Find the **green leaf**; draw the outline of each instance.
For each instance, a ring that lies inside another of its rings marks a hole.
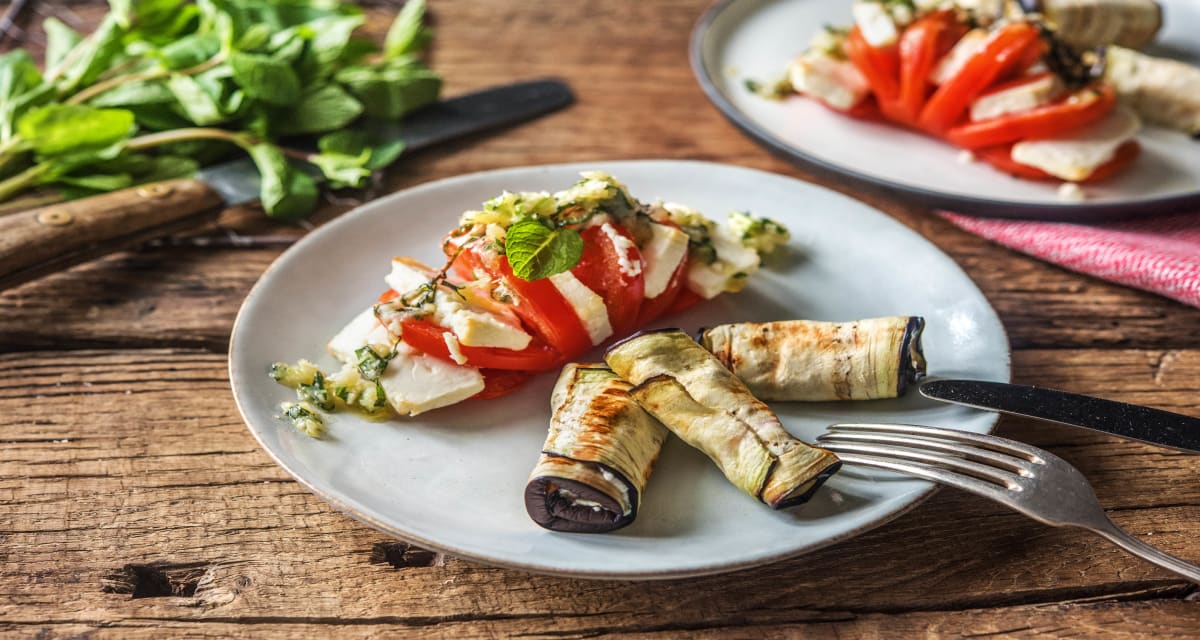
[[[388,141],[376,146],[371,146],[371,138],[365,131],[358,129],[344,129],[323,135],[318,141],[318,147],[323,154],[339,154],[357,157],[365,151],[369,152],[369,158],[364,166],[369,171],[375,171],[383,168],[393,163],[400,155],[404,148],[404,143],[399,140]]]
[[[291,135],[320,133],[343,128],[357,118],[363,111],[362,104],[336,84],[329,84],[309,90],[295,107],[288,111],[286,117],[275,123],[280,134]]]
[[[408,0],[391,25],[385,39],[384,51],[386,57],[393,58],[424,49],[428,44],[431,37],[428,32],[422,25],[426,9],[425,0]]]
[[[0,140],[8,141],[15,132],[16,123],[27,110],[52,99],[53,86],[43,82],[42,75],[28,53],[24,50],[19,49],[0,56]]]
[[[241,86],[247,95],[271,104],[282,105],[294,104],[300,98],[301,90],[300,80],[289,65],[266,56],[236,52],[230,56],[229,61],[234,80]]]
[[[570,270],[578,263],[582,256],[583,242],[579,233],[572,229],[552,229],[537,219],[527,219],[513,223],[507,231],[505,245],[507,257],[515,275],[527,281],[537,280]]]
[[[206,91],[202,85],[194,78],[190,76],[176,74],[169,78],[166,83],[167,87],[175,97],[178,107],[182,114],[198,126],[206,126],[223,122],[227,119],[220,109],[215,97]]]
[[[365,149],[357,156],[340,153],[332,153],[312,154],[307,160],[319,168],[328,180],[332,188],[355,187],[363,186],[372,173],[366,166],[372,155],[370,149]]]
[[[23,116],[18,123],[18,130],[21,136],[30,142],[37,155],[44,157],[83,152],[96,152],[126,141],[134,131],[134,116],[130,111],[121,109],[104,109],[81,105],[54,104],[36,109]]]
[[[68,26],[56,17],[50,17],[43,21],[43,28],[46,38],[46,43],[44,63],[47,68],[52,68],[58,65],[73,48],[82,40],[82,36]]]
[[[258,50],[268,43],[273,33],[273,30],[270,25],[260,23],[251,26],[240,38],[235,45],[237,50],[249,52]]]
[[[179,39],[183,34],[197,31],[200,12],[198,7],[188,0],[136,0],[134,6],[134,18],[130,38],[135,38],[156,46],[164,46]]]
[[[122,189],[133,185],[133,178],[128,174],[96,174],[81,176],[58,176],[52,181],[59,183],[99,192],[104,192]]]
[[[360,65],[347,67],[335,75],[336,80],[346,86],[362,103],[368,115],[382,119],[395,120],[416,109],[436,101],[441,87],[441,78],[434,72],[406,62],[390,61],[381,66],[366,66]]]
[[[158,56],[164,67],[171,70],[178,70],[196,66],[216,56],[220,51],[220,41],[214,34],[193,34],[181,38],[162,47],[158,52]]]
[[[62,62],[71,62],[66,69],[55,68],[58,92],[63,95],[73,94],[79,89],[94,82],[98,76],[110,67],[114,59],[123,48],[124,29],[113,14],[108,14],[94,32],[79,43]]]
[[[122,84],[100,94],[88,101],[89,106],[102,107],[120,107],[140,105],[163,104],[169,104],[175,99],[173,94],[163,81],[141,81]]]
[[[365,22],[363,16],[359,15],[349,16],[331,16],[312,21],[308,25],[313,31],[309,49],[313,58],[309,71],[320,77],[327,77],[327,73],[322,75],[317,72],[317,68],[326,67],[335,63],[340,59],[350,40],[352,32]]]
[[[308,215],[315,207],[319,191],[314,181],[304,173],[294,170],[277,147],[268,143],[260,143],[251,146],[247,149],[259,170],[261,179],[260,196],[265,211],[270,217],[284,219],[296,219]]]

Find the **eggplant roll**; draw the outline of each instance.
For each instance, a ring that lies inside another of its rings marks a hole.
[[[628,525],[636,516],[641,496],[668,432],[658,421],[639,406],[628,394],[632,386],[601,364],[568,364],[561,373],[551,397],[552,415],[549,431],[539,460],[530,477],[525,490],[526,509],[533,520],[545,528],[557,531],[595,533],[610,531]]]
[[[909,385],[925,375],[926,365],[921,346],[924,318],[915,316],[897,316],[840,323],[798,320],[763,323],[742,323],[722,325],[701,331],[698,341],[741,380],[754,395],[764,400],[796,401],[862,400],[899,397],[905,393]]]
[[[773,508],[777,509],[805,502],[825,480],[839,468],[840,462],[832,452],[811,446],[791,436],[784,428],[776,415],[710,353],[681,331],[672,329],[638,334],[612,346],[606,354],[606,361],[615,373],[635,385],[629,393],[644,408],[684,441],[708,455],[734,485]]]

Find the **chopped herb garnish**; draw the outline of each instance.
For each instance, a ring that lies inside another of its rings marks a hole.
[[[381,356],[369,345],[356,349],[355,353],[357,360],[357,368],[362,377],[370,381],[378,381],[385,371],[390,361],[394,356],[394,352]]]

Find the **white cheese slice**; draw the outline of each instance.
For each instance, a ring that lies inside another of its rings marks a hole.
[[[743,245],[738,237],[725,225],[721,225],[709,236],[717,258],[711,265],[698,260],[689,263],[686,287],[707,300],[727,291],[740,291],[746,283],[748,276],[759,269],[761,258],[756,251]]]
[[[984,48],[989,38],[987,31],[983,29],[975,29],[965,34],[955,45],[939,62],[931,72],[930,81],[936,85],[940,85],[957,74],[974,55]]]
[[[629,252],[636,249],[636,245],[626,236],[617,231],[610,223],[605,222],[601,227],[602,232],[607,236],[613,245],[618,261],[619,270],[628,277],[635,277],[643,273],[643,266],[640,259],[630,259]],[[641,254],[635,251],[635,255]]]
[[[979,97],[971,104],[970,117],[972,121],[980,121],[998,117],[1003,115],[1027,111],[1052,102],[1060,97],[1066,89],[1057,75],[1050,74],[1037,79]]]
[[[853,3],[851,8],[853,17],[865,40],[874,47],[882,47],[897,42],[899,34],[892,16],[880,1],[861,0]]]
[[[686,258],[688,247],[688,235],[675,227],[651,222],[651,237],[642,250],[644,266],[644,298],[651,299],[658,297],[667,287],[672,276],[682,260]]]
[[[439,290],[435,299],[434,322],[451,330],[462,345],[477,347],[492,347],[517,350],[522,350],[530,344],[532,337],[521,327],[516,319],[503,318],[462,298],[447,291]],[[408,293],[428,282],[430,275],[419,265],[406,260],[393,260],[391,273],[384,279],[390,288],[402,293]]]
[[[818,51],[809,51],[795,59],[789,66],[788,70],[790,83],[796,91],[819,100],[833,108],[844,111],[849,110],[861,101],[871,91],[867,81],[860,71],[849,61],[839,60]]]
[[[729,278],[722,270],[719,262],[711,265],[698,261],[691,261],[688,266],[686,285],[688,289],[706,299],[711,299],[725,291]]]
[[[1140,128],[1140,122],[1134,112],[1119,106],[1101,121],[1069,132],[1069,138],[1018,142],[1012,149],[1011,156],[1014,161],[1038,168],[1054,176],[1070,182],[1075,182],[1086,179],[1096,168],[1113,158],[1118,147],[1135,137]]]
[[[394,348],[395,355],[389,362],[379,381],[391,406],[401,415],[414,415],[465,400],[483,389],[484,382],[478,368],[459,366],[419,352],[402,343],[398,344],[376,320],[372,307],[359,314],[328,343],[328,350],[343,363],[357,364],[356,349],[370,345],[382,351]]]
[[[574,310],[586,329],[593,345],[598,345],[612,335],[613,331],[609,320],[606,306],[602,298],[577,279],[571,272],[567,271],[550,276],[549,280]]]

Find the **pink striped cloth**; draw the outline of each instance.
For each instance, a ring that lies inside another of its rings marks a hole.
[[[1200,308],[1200,213],[1153,217],[1148,219],[1087,225],[983,219],[942,211],[942,216],[958,227],[1002,245],[1075,271],[1110,281],[1156,293]]]

